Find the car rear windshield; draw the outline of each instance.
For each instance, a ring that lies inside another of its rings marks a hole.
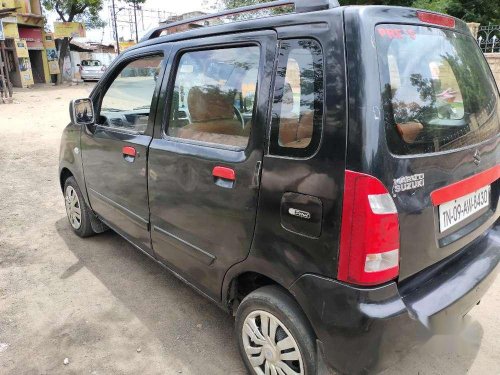
[[[376,40],[386,124],[386,131],[389,148],[393,153],[402,155],[430,153],[455,149],[470,146],[492,138],[498,134],[500,113],[498,106],[498,92],[490,71],[482,54],[473,38],[457,32],[429,27],[401,25],[378,25],[376,29]]]
[[[82,66],[90,67],[95,66],[100,66],[102,65],[100,61],[98,60],[83,60],[81,63]]]

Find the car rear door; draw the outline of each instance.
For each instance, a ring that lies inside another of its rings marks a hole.
[[[408,9],[371,9],[361,15],[346,11],[346,24],[353,32],[346,33],[349,65],[350,101],[348,168],[370,174],[380,179],[391,193],[399,215],[400,243],[399,280],[403,280],[465,248],[494,226],[500,215],[498,202],[500,169],[499,134],[500,114],[498,89],[482,53],[463,22],[452,18]],[[372,82],[370,77],[379,77],[380,82]],[[362,56],[357,53],[360,49],[364,51]]]
[[[147,189],[147,150],[152,138],[158,94],[161,81],[157,76],[158,67],[163,67],[161,77],[169,51],[168,47],[154,46],[125,54],[110,71],[94,92],[93,100],[96,111],[96,124],[86,126],[81,133],[81,149],[85,179],[91,207],[108,225],[143,250],[152,254],[150,243],[149,224],[149,213]]]
[[[223,276],[230,266],[245,259],[249,251],[254,231],[260,180],[260,173],[266,129],[268,104],[277,35],[272,31],[255,32],[185,41],[174,44],[169,65],[170,79],[164,81],[158,108],[157,125],[149,152],[149,203],[151,212],[152,242],[156,256],[169,267],[180,273],[214,299],[219,299]]]

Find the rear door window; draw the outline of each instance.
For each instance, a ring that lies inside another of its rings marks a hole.
[[[376,29],[376,39],[386,123],[388,145],[394,154],[422,154],[456,149],[473,145],[491,138],[498,134],[500,112],[498,108],[498,94],[490,71],[481,52],[472,38],[456,32],[429,27],[398,25],[379,25]]]
[[[186,52],[181,55],[176,75],[175,84],[171,104],[168,128],[166,132],[168,136],[194,141],[243,149],[247,146],[254,120],[254,111],[260,60],[260,48],[256,46],[243,46],[231,48],[224,48]]]
[[[307,157],[312,155],[318,147],[321,138],[323,109],[323,59],[321,46],[317,41],[310,39],[292,39],[281,41],[277,68],[276,73],[271,126],[270,153],[277,155],[296,157]]]

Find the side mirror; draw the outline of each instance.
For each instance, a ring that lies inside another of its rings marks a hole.
[[[83,99],[75,99],[70,102],[70,115],[72,123],[79,125],[87,125],[95,123],[95,117],[93,103],[88,97]]]

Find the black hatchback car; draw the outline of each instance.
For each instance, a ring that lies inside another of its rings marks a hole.
[[[315,0],[264,4],[163,26],[150,32],[141,43],[118,56],[87,99],[74,100],[70,106],[72,120],[63,133],[60,155],[60,181],[71,226],[82,238],[110,228],[236,317],[237,342],[245,365],[251,374],[315,374],[331,367],[343,373],[362,373],[383,367],[397,354],[436,333],[458,331],[467,312],[476,305],[496,277],[500,256],[499,153],[500,96],[488,65],[463,21],[448,16],[400,7],[339,7],[335,1]]]

